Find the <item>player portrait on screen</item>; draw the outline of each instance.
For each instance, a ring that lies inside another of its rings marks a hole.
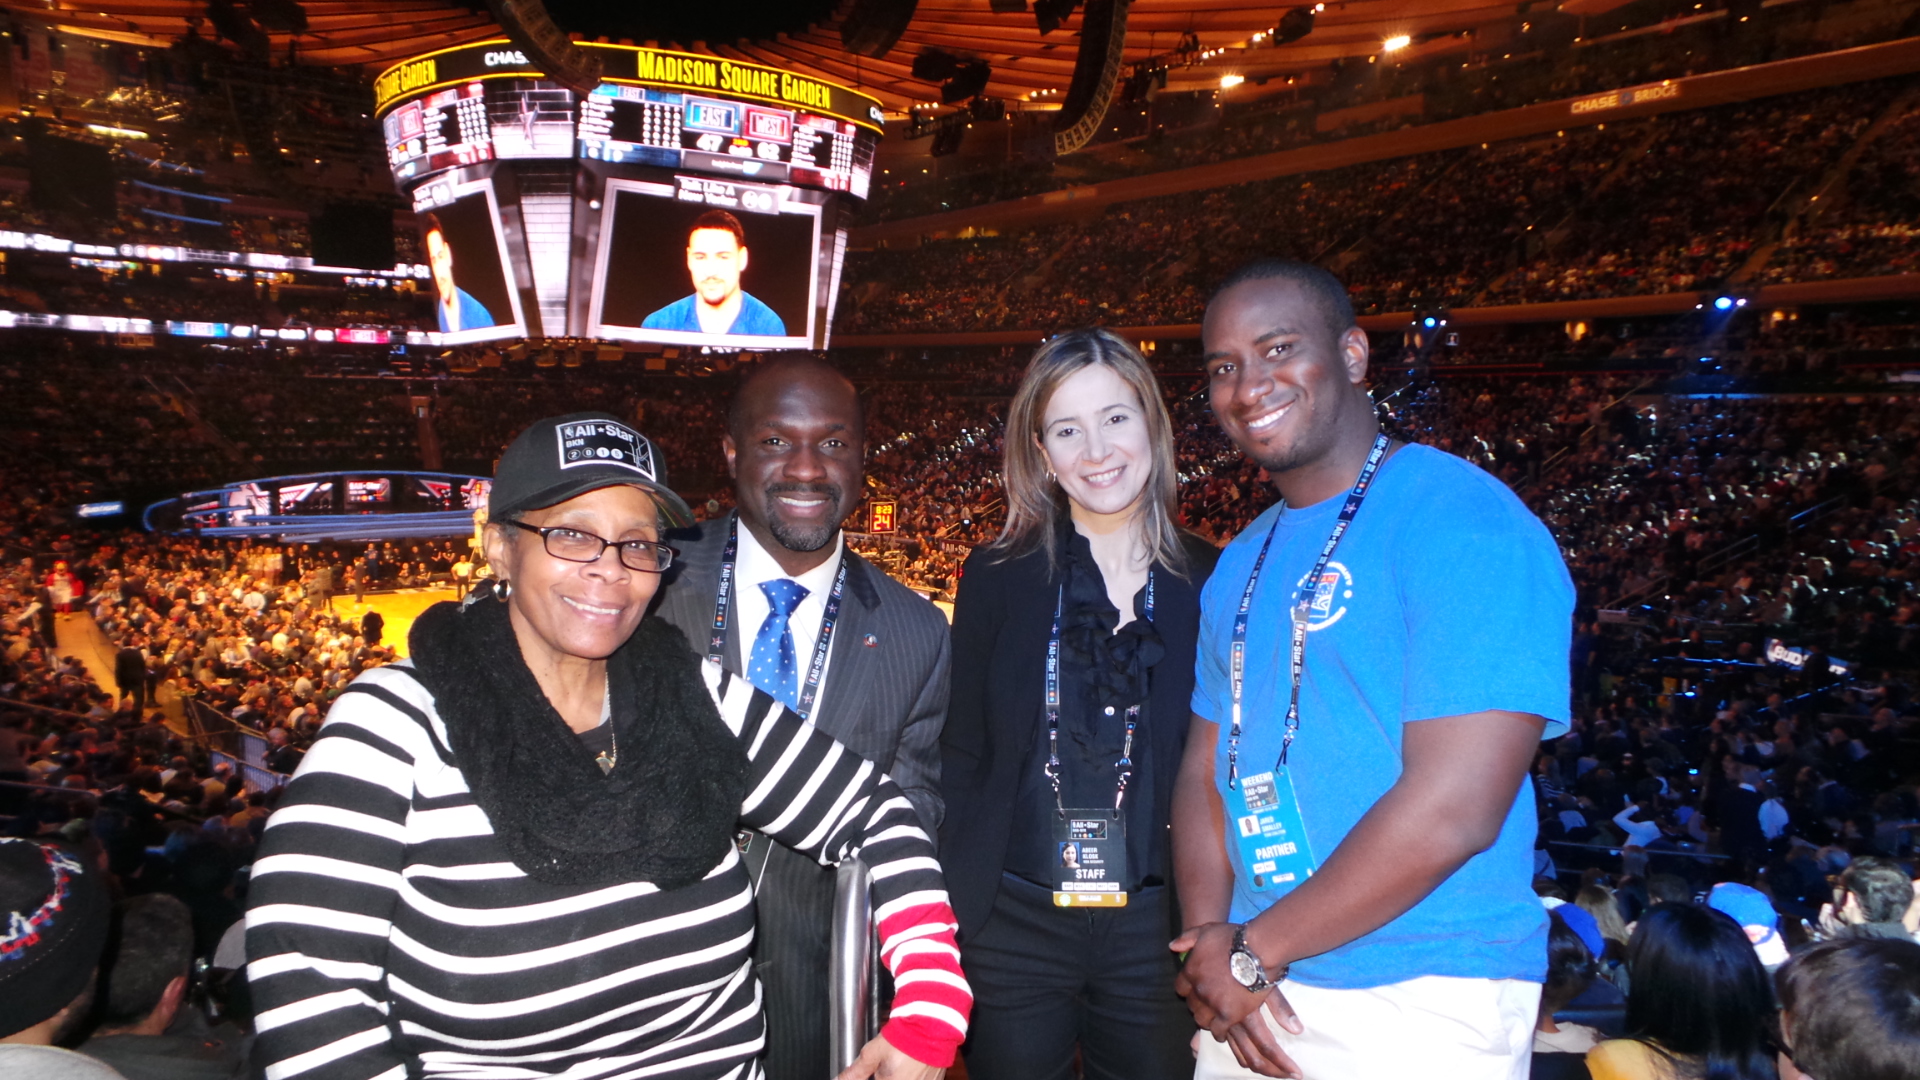
[[[425,245],[429,264],[438,297],[435,307],[440,332],[447,333],[499,325],[500,320],[494,317],[488,308],[456,284],[454,250],[437,215],[427,214],[425,220]]]
[[[767,304],[741,289],[741,277],[748,265],[749,253],[743,226],[737,217],[723,210],[711,210],[696,218],[687,236],[686,259],[694,293],[650,313],[641,324],[643,328],[725,335],[786,336],[785,322]]]

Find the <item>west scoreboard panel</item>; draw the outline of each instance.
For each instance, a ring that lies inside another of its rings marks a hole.
[[[439,299],[437,340],[453,344],[509,337],[596,336],[627,340],[758,348],[823,347],[837,287],[852,199],[867,198],[883,118],[877,101],[857,91],[790,71],[667,50],[588,44],[603,61],[603,82],[583,98],[547,79],[509,42],[495,40],[430,53],[391,67],[375,80],[376,105],[396,182],[412,196]],[[660,270],[684,261],[685,276]]]
[[[488,119],[484,84],[476,81],[434,92],[421,99],[405,103],[382,120],[389,160],[397,178],[403,179],[488,160],[494,156],[491,126]]]

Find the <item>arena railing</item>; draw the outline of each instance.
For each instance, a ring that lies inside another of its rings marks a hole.
[[[263,733],[221,713],[197,699],[188,699],[189,722],[196,740],[207,746],[210,758],[216,763],[227,763],[242,777],[247,790],[270,790],[283,786],[290,778],[267,767],[265,759],[271,745]]]
[[[63,718],[91,721],[95,718],[73,711],[21,701],[10,698],[0,698],[0,707],[51,715]]]

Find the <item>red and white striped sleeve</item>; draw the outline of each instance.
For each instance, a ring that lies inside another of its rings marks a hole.
[[[871,897],[882,959],[895,981],[895,999],[881,1034],[894,1046],[925,1065],[950,1068],[965,1037],[973,998],[960,964],[956,925],[934,848],[909,800],[885,773],[750,685],[708,663],[704,674],[723,719],[741,740],[750,760],[749,793],[742,807],[741,822],[829,866],[858,856],[871,870]]]

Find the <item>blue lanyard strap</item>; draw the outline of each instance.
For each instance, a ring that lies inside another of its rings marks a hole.
[[[1290,693],[1281,749],[1275,767],[1284,766],[1299,728],[1299,698],[1304,669],[1305,647],[1313,600],[1334,553],[1361,506],[1375,476],[1391,445],[1388,435],[1383,432],[1376,437],[1369,454],[1312,569],[1296,593],[1290,612]],[[1242,730],[1242,709],[1249,616],[1254,594],[1282,513],[1278,512],[1258,553],[1236,610],[1230,654],[1231,722],[1228,745],[1228,788],[1237,788],[1238,745]]]
[[[1058,730],[1061,698],[1060,685],[1060,632],[1064,609],[1064,583],[1058,590],[1045,661],[1044,699],[1049,741],[1049,755],[1044,771],[1051,784],[1059,814],[1065,816],[1060,784],[1060,760],[1058,756]],[[1128,706],[1125,716],[1125,733],[1121,755],[1116,763],[1117,785],[1114,807],[1116,812],[1120,809],[1130,780],[1133,766],[1131,752],[1137,727],[1140,704]],[[1143,616],[1152,623],[1155,601],[1155,575],[1149,568]]]
[[[847,563],[844,552],[828,598],[806,678],[801,687],[801,696],[796,712],[804,718],[810,718],[830,650],[832,634],[840,611],[847,577]],[[738,524],[736,519],[723,551],[707,659],[717,664],[723,663],[730,602],[733,590],[738,543]]]

